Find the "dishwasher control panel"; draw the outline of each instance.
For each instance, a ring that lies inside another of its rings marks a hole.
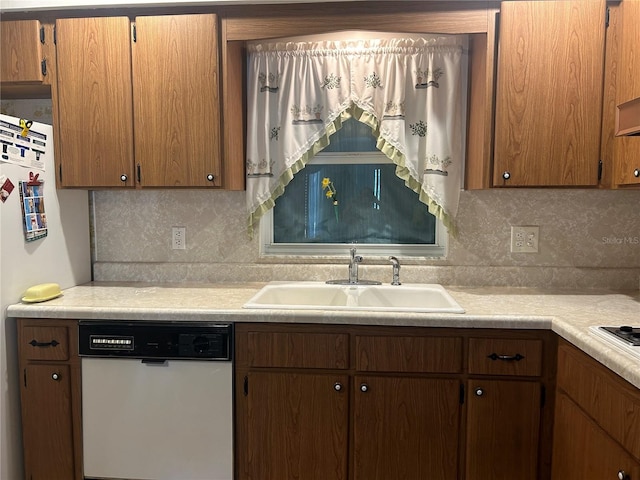
[[[194,322],[113,322],[79,321],[79,356],[124,357],[158,359],[201,359],[225,361],[231,360],[233,325],[229,324]]]

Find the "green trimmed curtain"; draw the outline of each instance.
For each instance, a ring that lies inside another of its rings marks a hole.
[[[406,186],[416,192],[432,213],[451,229],[457,212],[463,165],[462,79],[461,74],[464,37],[455,35],[339,41],[299,42],[262,42],[249,44],[248,79],[247,158],[246,162],[248,225],[251,233],[261,216],[271,209],[295,174],[302,169],[311,158],[328,144],[330,137],[350,116],[368,125],[377,137],[377,146],[396,166],[396,175],[404,180]]]

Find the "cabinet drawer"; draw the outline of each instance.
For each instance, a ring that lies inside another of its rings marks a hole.
[[[640,394],[640,390],[616,375],[598,362],[569,344],[563,342],[558,348],[558,360],[557,387],[565,392],[612,437],[625,447],[631,454],[640,459]]]
[[[22,326],[22,341],[21,349],[24,353],[24,358],[30,360],[55,360],[64,361],[69,359],[69,345],[68,328],[63,326]]]
[[[532,339],[505,339],[483,338],[469,338],[469,362],[468,366],[470,374],[506,375],[521,376],[540,376],[542,369],[542,350],[543,344],[542,340]]]
[[[457,373],[461,371],[462,361],[462,339],[457,337],[375,336],[369,336],[357,335],[355,339],[356,369],[360,371],[418,372]]]
[[[247,355],[248,365],[252,367],[310,368],[327,369],[348,369],[348,334],[320,333],[290,333],[268,332],[249,332],[248,336]]]

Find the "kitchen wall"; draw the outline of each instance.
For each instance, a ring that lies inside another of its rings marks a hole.
[[[486,191],[462,191],[458,218],[458,236],[450,240],[448,256],[443,259],[402,260],[402,281],[407,282],[431,282],[463,286],[521,286],[560,289],[593,288],[639,289],[640,283],[640,191],[616,191],[576,189],[495,189]],[[258,239],[248,239],[243,192],[188,190],[150,190],[146,191],[100,191],[94,193],[95,236],[94,255],[94,279],[100,281],[227,282],[344,278],[347,273],[347,250],[342,258],[301,260],[292,258],[281,260],[260,258]],[[536,254],[510,253],[510,225],[538,225],[540,229],[540,251]],[[390,282],[391,268],[385,258],[366,258],[360,269],[361,278]],[[186,250],[171,250],[171,226],[186,226]]]

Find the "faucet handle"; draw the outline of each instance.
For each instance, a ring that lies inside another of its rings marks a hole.
[[[401,285],[399,277],[400,267],[400,263],[397,257],[393,256],[390,256],[389,259],[391,262],[393,266],[393,275],[391,285]]]

